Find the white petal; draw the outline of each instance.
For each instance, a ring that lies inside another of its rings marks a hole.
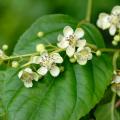
[[[85,47],[86,50],[90,53],[91,52],[91,48],[89,47]]]
[[[23,73],[23,70],[21,70],[18,74],[18,76],[20,79]]]
[[[116,26],[112,25],[109,30],[110,35],[114,36],[113,35],[115,34],[116,30]]]
[[[77,62],[81,65],[85,65],[87,63],[87,59],[82,60],[84,59],[77,59]]]
[[[77,43],[77,47],[79,47],[79,50],[83,49],[86,44],[86,40],[84,39],[82,40],[78,40]]]
[[[115,6],[115,8],[114,6],[111,12],[111,13],[115,15],[119,15],[120,13],[120,6]]]
[[[120,83],[120,76],[115,76],[114,81],[113,79],[112,83]]]
[[[43,52],[39,58],[38,59],[39,63],[45,62],[43,61],[49,58],[49,54],[47,52]]]
[[[73,35],[73,31],[74,32],[72,28],[70,26],[66,26],[63,30],[63,32],[65,37],[70,37],[68,36]]]
[[[24,86],[28,88],[32,87],[33,85],[33,83],[31,82],[24,82]]]
[[[55,63],[62,63],[63,62],[63,58],[61,57],[59,53],[54,53],[50,56],[51,58],[52,59],[53,59]]]
[[[59,67],[55,66],[52,66],[52,68],[50,70],[51,75],[55,77],[56,77],[60,74],[60,70]]]
[[[93,54],[89,53],[88,58],[88,60],[91,60],[92,59],[92,55]]]
[[[75,51],[75,47],[69,46],[68,47],[66,50],[66,54],[70,57],[72,57],[74,55]]]
[[[105,13],[101,13],[99,16],[98,20],[97,21],[97,26],[103,29],[104,30],[110,27],[111,23],[110,22],[110,16],[109,15]]]
[[[58,41],[61,41],[65,39],[65,37],[63,35],[59,34],[58,37]]]
[[[64,49],[64,48],[68,47],[69,43],[69,41],[65,40],[60,41],[57,45],[59,47]]]
[[[30,63],[39,64],[41,62],[39,60],[40,56],[33,56],[35,57],[31,57],[30,62]]]
[[[78,28],[76,29],[74,34],[77,39],[82,38],[84,35],[84,30],[82,28]]]
[[[34,80],[37,81],[39,80],[40,76],[36,73],[34,71],[33,77],[34,75]]]
[[[47,74],[48,70],[47,67],[40,67],[37,72],[40,73],[38,74],[45,76],[43,75]]]
[[[33,73],[32,69],[30,68],[25,68],[24,71],[29,73]]]

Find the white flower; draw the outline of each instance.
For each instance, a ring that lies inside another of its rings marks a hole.
[[[18,75],[18,76],[24,83],[25,87],[27,87],[28,88],[33,86],[32,80],[33,82],[33,80],[38,81],[39,79],[39,75],[37,73],[33,72],[31,68],[25,68],[25,69],[20,71]]]
[[[58,44],[57,43],[58,47],[65,49],[66,49],[66,54],[70,57],[72,57],[73,56],[75,52],[75,48],[78,47],[84,48],[82,47],[86,44],[86,40],[84,39],[82,39],[84,35],[84,32],[82,28],[77,28],[74,33],[73,29],[69,26],[66,26],[63,31],[63,34],[65,35],[58,35],[58,39],[59,43]]]
[[[114,79],[113,79],[112,83],[116,83],[116,84],[120,83],[120,75],[115,75]]]
[[[105,13],[101,13],[99,16],[98,20],[97,21],[97,26],[104,30],[109,28],[111,24],[110,21],[110,15],[109,15]]]
[[[50,74],[55,77],[57,77],[60,73],[60,68],[57,66],[55,65],[58,63],[62,63],[63,61],[62,57],[58,54],[60,53],[53,53],[49,54],[46,52],[44,52],[38,59],[37,57],[37,61],[36,64],[40,64],[41,66],[38,70],[38,72],[39,74],[44,76],[45,75],[46,75],[49,70],[50,72]]]
[[[98,27],[99,27],[104,30],[106,29],[110,29],[109,30],[110,35],[115,35],[116,32],[119,28],[120,30],[120,6],[115,6],[112,10],[110,15],[106,13],[101,13],[99,16],[97,23]]]
[[[75,58],[80,65],[84,65],[88,62],[87,61],[92,59],[92,55],[91,50],[89,47],[84,47],[83,49],[79,48],[81,49],[78,48],[76,53],[74,55]]]

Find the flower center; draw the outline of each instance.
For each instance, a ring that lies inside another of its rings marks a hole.
[[[25,71],[24,70],[23,76],[22,74],[21,79],[24,81],[31,82],[33,79],[33,74],[29,73]]]
[[[76,46],[77,40],[76,40],[74,35],[70,35],[69,38],[67,38],[69,42],[70,45],[72,46]]]

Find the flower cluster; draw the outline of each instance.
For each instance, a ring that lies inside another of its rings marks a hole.
[[[36,47],[36,51],[40,54],[38,55],[32,56],[29,62],[28,63],[33,65],[35,64],[39,66],[36,70],[33,71],[31,68],[32,67],[28,67],[23,69],[19,72],[18,77],[23,81],[25,86],[28,87],[28,88],[33,86],[32,80],[33,82],[33,80],[37,81],[44,76],[49,72],[52,75],[50,76],[56,77],[59,75],[62,70],[60,68],[58,64],[59,64],[63,63],[63,59],[59,53],[55,51],[59,50],[58,49],[62,51],[66,51],[66,53],[70,59],[72,58],[76,61],[81,65],[85,65],[87,62],[87,61],[92,59],[92,55],[91,50],[87,45],[86,40],[82,37],[84,37],[84,30],[81,28],[77,28],[74,33],[73,29],[69,26],[66,26],[63,31],[63,34],[65,35],[58,35],[58,42],[56,47],[53,47],[56,49],[51,52],[48,52],[43,44],[38,44]]]
[[[18,75],[19,78],[23,81],[25,86],[28,87],[32,87],[33,84],[32,83],[33,80],[38,81],[41,77],[46,75],[49,70],[50,74],[54,77],[57,77],[60,73],[60,68],[56,65],[63,62],[63,60],[59,53],[53,53],[49,54],[49,53],[45,51],[46,52],[44,52],[39,56],[35,56],[31,58],[30,63],[33,64],[37,64],[41,66],[39,67],[41,68],[37,69],[34,73],[31,68],[26,68],[20,71]]]
[[[80,65],[85,65],[87,62],[87,60],[91,60],[92,58],[91,49],[88,47],[86,47],[86,40],[82,37],[84,37],[84,32],[82,28],[77,28],[74,33],[73,29],[69,26],[66,26],[63,31],[63,35],[60,34],[58,37],[58,39],[59,43],[57,44],[58,46],[59,47],[66,50],[66,54],[71,58],[72,57],[74,57]]]
[[[110,29],[109,30],[110,35],[115,35],[116,31],[117,33],[119,29],[120,31],[120,6],[116,6],[112,9],[111,14],[104,13],[100,13],[97,23],[98,27],[99,27],[104,30],[106,29]]]

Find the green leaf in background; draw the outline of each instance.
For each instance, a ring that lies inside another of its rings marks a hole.
[[[103,54],[102,56],[98,57],[94,56],[92,61],[89,61],[86,66],[81,66],[77,64],[71,64],[66,56],[64,63],[65,71],[61,73],[59,77],[55,78],[51,77],[49,74],[42,79],[37,82],[35,82],[33,88],[28,89],[24,87],[23,83],[18,79],[17,75],[17,71],[11,68],[6,69],[0,71],[0,76],[3,75],[0,79],[2,85],[3,83],[2,93],[0,97],[3,108],[2,106],[4,112],[3,117],[9,120],[77,120],[89,112],[102,97],[107,86],[110,82],[112,76],[112,72],[111,59],[108,59],[107,55]],[[57,36],[63,29],[67,25],[71,25],[74,29],[77,24],[71,17],[64,15],[50,15],[42,17],[38,20],[25,32],[19,40],[14,50],[14,54],[21,54],[34,52],[36,44],[40,43],[49,44],[47,43],[57,44]],[[85,31],[87,42],[96,44],[99,47],[104,47],[104,43],[100,33],[93,25],[87,23],[80,26],[85,30]],[[40,38],[37,37],[37,33],[40,31],[44,32],[44,36]]]
[[[102,120],[120,120],[120,115],[117,110],[112,111],[112,107],[113,107],[111,103],[106,103],[108,104],[101,105],[98,107],[95,113],[96,120],[101,120],[102,117]],[[114,112],[114,113],[113,114],[113,112]],[[112,118],[112,116],[113,116],[113,117]]]

